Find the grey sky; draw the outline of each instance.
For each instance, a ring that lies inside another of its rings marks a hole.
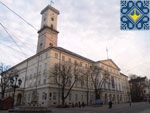
[[[150,31],[120,31],[120,0],[113,0],[109,1],[105,0],[53,0],[54,2],[53,6],[59,10],[60,14],[58,18],[58,31],[60,32],[58,36],[58,46],[62,47],[77,53],[91,59],[95,61],[102,60],[107,58],[106,51],[106,45],[109,51],[109,56],[121,69],[123,73],[127,74],[134,73],[143,76],[150,76],[150,43]],[[3,62],[9,65],[14,65],[33,55],[36,53],[36,47],[38,34],[35,30],[25,23],[19,18],[12,13],[6,8],[0,4],[0,22],[3,23],[14,38],[20,48],[20,50],[5,32],[1,26],[0,29],[0,62]],[[41,19],[40,11],[51,1],[47,0],[0,0],[3,2],[9,7],[18,13],[39,30],[40,29]],[[11,49],[7,46],[10,46],[16,50]]]

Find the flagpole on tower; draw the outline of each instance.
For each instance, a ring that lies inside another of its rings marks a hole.
[[[53,3],[54,4],[53,0],[50,1],[50,5],[51,7]]]
[[[106,48],[107,58],[108,60],[108,50],[107,45]]]

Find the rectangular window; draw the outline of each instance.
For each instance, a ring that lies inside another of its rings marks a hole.
[[[84,86],[84,80],[81,80],[81,88],[85,87]]]
[[[49,93],[49,97],[51,98],[52,97],[52,93]]]
[[[59,68],[57,63],[55,63],[54,66],[55,70],[59,70],[57,69]]]
[[[42,55],[40,55],[40,62],[42,59]]]
[[[69,61],[70,64],[71,62],[71,58],[70,57],[68,61]]]
[[[56,76],[52,78],[54,78],[54,83],[57,83],[57,77]]]
[[[62,61],[65,61],[65,56],[62,56]]]
[[[70,87],[71,85],[71,79],[69,79],[68,84]]]
[[[47,98],[47,93],[45,93],[45,101]]]
[[[111,77],[112,88],[115,88],[114,77]]]
[[[46,100],[47,98],[47,93],[43,92],[42,96],[42,100]]]
[[[119,84],[119,92],[121,88],[120,86],[120,82]]]
[[[115,90],[118,90],[118,87],[116,83],[116,87]]]
[[[30,94],[28,94],[28,101],[30,101]]]
[[[69,101],[71,101],[71,94],[69,94]]]
[[[43,83],[44,84],[46,84],[46,76],[44,76]]]
[[[36,86],[36,79],[34,79],[34,83],[33,81],[34,86]]]
[[[37,73],[37,67],[35,67],[34,72],[35,73]]]
[[[41,72],[42,66],[40,64],[38,71],[39,72]]]
[[[40,84],[41,78],[42,77],[38,77],[38,86]]]
[[[56,100],[56,92],[53,92],[53,100]]]
[[[45,63],[44,66],[44,70],[47,70],[47,63]]]
[[[106,83],[104,83],[104,89],[106,89]]]
[[[30,88],[32,85],[32,80],[30,78]]]
[[[83,101],[83,97],[84,98],[82,94],[81,96],[81,100]]]
[[[58,53],[55,53],[55,58],[58,59]]]
[[[45,53],[45,58],[48,58],[48,52]]]
[[[78,61],[74,60],[74,64],[77,64],[77,62]]]
[[[87,64],[85,64],[85,68],[87,68]]]
[[[75,87],[79,86],[78,85],[78,81],[75,82]]]
[[[91,87],[93,87],[93,83],[91,83]]]
[[[82,67],[82,62],[80,62],[80,66]]]
[[[78,94],[75,94],[75,101],[78,101]]]
[[[30,74],[34,73],[33,72],[33,69],[30,69]]]

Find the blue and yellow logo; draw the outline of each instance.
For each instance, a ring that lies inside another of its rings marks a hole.
[[[149,22],[149,10],[150,10],[149,8],[150,4],[149,6],[150,2],[148,0],[142,1],[141,0],[135,1],[130,0],[130,1],[125,0],[121,0],[120,6],[121,4],[121,11],[120,9],[121,15],[121,30],[148,30],[150,29]]]
[[[129,17],[135,22],[140,18],[142,14],[140,14],[138,10],[135,8],[133,12],[132,10],[130,14],[129,12]]]

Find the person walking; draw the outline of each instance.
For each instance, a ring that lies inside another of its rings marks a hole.
[[[131,108],[131,102],[130,100],[129,105]]]
[[[81,105],[82,107],[83,110],[85,106],[85,105],[83,101]]]
[[[78,104],[79,108],[81,108],[81,104],[79,100]]]
[[[109,109],[113,108],[112,107],[112,104],[111,99],[108,104],[109,104]]]

